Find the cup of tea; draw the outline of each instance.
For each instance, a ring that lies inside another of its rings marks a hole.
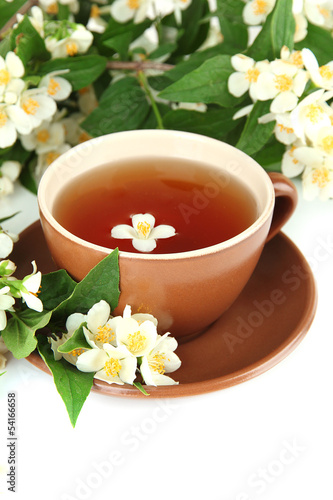
[[[278,232],[297,206],[297,192],[293,184],[281,174],[269,174],[250,157],[230,145],[214,139],[192,133],[164,130],[138,130],[115,133],[90,140],[75,147],[56,159],[46,171],[39,185],[38,201],[43,231],[51,254],[58,267],[66,269],[75,280],[80,280],[102,259],[115,248],[119,248],[120,288],[120,302],[114,314],[121,314],[126,304],[130,305],[133,312],[151,312],[158,320],[160,334],[169,331],[179,340],[185,340],[203,331],[223,314],[236,299],[250,278],[259,259],[265,243]]]

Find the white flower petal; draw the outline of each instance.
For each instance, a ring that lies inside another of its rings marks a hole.
[[[151,238],[156,239],[163,239],[171,237],[175,235],[176,233],[175,228],[169,225],[160,225],[153,228],[150,234]]]
[[[152,251],[156,248],[156,241],[153,239],[148,239],[146,240],[137,238],[132,240],[133,247],[138,251],[148,253]]]
[[[10,236],[3,232],[0,232],[0,258],[5,258],[9,256],[13,249],[13,241],[10,237]]]
[[[87,316],[87,326],[90,331],[95,334],[97,333],[99,327],[103,327],[109,319],[111,310],[110,309],[110,305],[106,301],[102,300],[101,301],[93,305],[93,307],[88,311]]]
[[[104,350],[100,349],[92,349],[83,353],[78,357],[77,361],[76,366],[80,371],[87,372],[97,372],[102,369],[109,358],[107,354]]]
[[[155,224],[155,217],[148,213],[144,213],[146,214],[136,214],[132,216],[132,222],[134,229],[138,232],[139,232],[137,228],[140,223],[145,223],[149,224],[150,228],[151,231]]]
[[[111,232],[111,236],[114,238],[119,239],[131,239],[136,238],[137,234],[134,228],[131,226],[125,224],[121,224],[112,228]]]
[[[287,91],[280,94],[275,97],[271,104],[270,109],[271,112],[276,114],[283,113],[288,112],[286,111],[291,111],[297,106],[298,100],[297,96],[292,92],[291,91]]]
[[[228,79],[228,89],[230,93],[236,97],[239,97],[249,90],[250,82],[246,78],[244,73],[236,72],[230,75]]]
[[[69,334],[75,333],[73,332],[78,329],[82,323],[86,322],[86,315],[85,315],[81,313],[72,313],[67,319],[66,324],[66,328]]]
[[[43,304],[41,300],[32,293],[29,293],[21,292],[22,299],[24,300],[29,308],[34,310],[38,312],[42,312],[43,310]]]
[[[19,78],[23,76],[25,72],[25,69],[23,63],[19,57],[13,52],[12,53],[11,51],[7,53],[6,58],[6,64],[10,73],[13,77]]]

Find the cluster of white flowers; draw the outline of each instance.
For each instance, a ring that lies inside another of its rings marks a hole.
[[[73,145],[67,138],[65,121],[61,119],[67,114],[65,107],[59,114],[58,107],[58,102],[66,100],[72,92],[72,85],[61,75],[66,74],[68,70],[53,72],[43,77],[36,88],[30,88],[25,78],[25,68],[21,60],[14,52],[9,51],[4,59],[0,55],[0,149],[10,147],[19,139],[25,150],[35,152],[37,156],[37,167],[35,173],[37,182],[48,165]],[[88,50],[93,40],[93,35],[81,24],[69,23],[65,30],[62,24],[60,37],[58,30],[45,37],[47,22],[40,7],[33,6],[29,18],[30,22],[44,39],[47,50],[51,53],[51,58],[68,57],[84,53]],[[4,161],[0,166],[0,196],[9,194],[13,192],[13,184],[20,174],[22,166],[18,161]],[[67,128],[73,137],[73,130],[79,131],[78,119],[73,118],[74,127]],[[55,2],[42,2],[42,7],[48,10]],[[90,138],[87,136],[80,139],[78,132],[76,144]],[[24,19],[19,13],[17,17],[18,25]],[[61,3],[71,6],[72,2],[64,0]],[[81,120],[85,116],[83,112]]]
[[[256,62],[251,58],[241,54],[236,55],[231,58],[232,66],[236,71],[229,76],[228,87],[230,93],[238,97],[248,92],[253,102],[271,100],[270,113],[259,118],[259,123],[276,122],[274,132],[277,140],[286,145],[286,151],[282,159],[282,172],[289,177],[296,177],[302,173],[304,197],[310,200],[318,196],[322,199],[333,198],[333,107],[325,102],[333,97],[333,60],[320,68],[313,53],[308,49],[290,52],[287,47],[282,47],[280,59],[270,62],[266,60]],[[303,93],[308,82],[320,88],[303,99]],[[234,119],[239,118],[252,110],[253,103],[234,115]]]
[[[294,41],[297,42],[303,40],[307,34],[308,23],[330,30],[333,28],[333,4],[332,0],[293,0],[293,13],[296,25],[294,37]],[[243,10],[243,19],[246,24],[250,26],[258,26],[262,25],[275,6],[277,0],[247,0]]]
[[[16,235],[11,234],[4,230],[0,227],[0,258],[6,260],[0,260],[0,332],[6,328],[7,322],[7,316],[6,312],[13,312],[16,299],[22,300],[31,309],[41,312],[43,309],[43,303],[38,297],[38,293],[41,283],[41,273],[37,271],[37,267],[35,261],[32,262],[33,272],[25,277],[21,281],[13,276],[16,270],[16,264],[7,258],[13,250],[13,244],[18,239]],[[1,336],[0,339],[0,369],[4,368],[6,360],[4,353],[8,350]]]
[[[110,317],[110,306],[103,299],[90,309],[87,314],[75,313],[69,316],[66,323],[67,332],[58,340],[50,339],[51,346],[55,359],[59,360],[62,356],[69,362],[75,365],[82,372],[95,372],[94,378],[105,381],[110,384],[133,384],[139,371],[145,384],[154,386],[178,384],[173,379],[165,374],[175,371],[180,367],[181,363],[174,351],[177,347],[177,341],[167,333],[162,336],[157,334],[157,319],[149,314],[136,313],[132,315],[130,306],[126,306],[122,316]],[[85,337],[92,349],[76,349],[68,353],[62,353],[57,349],[67,341],[82,324]]]

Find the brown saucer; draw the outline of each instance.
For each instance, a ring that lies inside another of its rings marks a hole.
[[[284,234],[280,233],[266,245],[253,275],[241,295],[229,310],[200,336],[179,346],[176,351],[182,362],[182,367],[171,375],[180,385],[147,388],[151,397],[161,397],[165,398],[195,395],[218,390],[243,382],[261,374],[275,365],[288,355],[302,340],[310,326],[315,314],[317,299],[315,283],[310,267],[296,246]],[[11,258],[17,265],[22,276],[31,272],[31,261],[35,259],[39,270],[46,273],[56,269],[48,252],[39,221],[29,227],[21,234]],[[127,397],[144,397],[137,389],[131,386],[112,385],[95,380],[93,390],[107,395]],[[37,353],[32,353],[27,359],[35,366],[47,372],[47,368]]]

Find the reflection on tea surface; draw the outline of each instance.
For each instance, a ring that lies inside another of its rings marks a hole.
[[[111,229],[120,224],[132,225],[132,215],[151,213],[156,218],[156,225],[166,224],[174,227],[177,233],[173,238],[159,239],[153,253],[172,253],[193,250],[213,245],[234,237],[252,224],[257,217],[257,205],[252,195],[246,187],[232,176],[209,166],[182,159],[147,158],[138,160],[124,161],[103,166],[83,174],[64,189],[56,201],[53,215],[62,226],[75,235],[87,241],[109,248],[118,247],[121,251],[135,252],[131,240],[111,238]]]

